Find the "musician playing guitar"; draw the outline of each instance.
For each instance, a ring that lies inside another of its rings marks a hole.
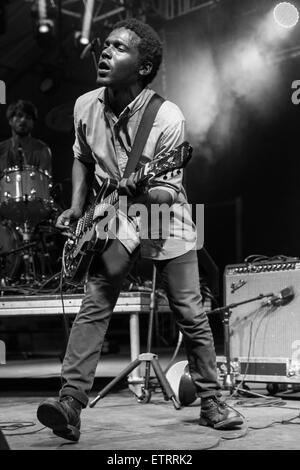
[[[203,310],[201,299],[196,248],[196,230],[191,218],[182,183],[182,171],[155,177],[141,190],[133,174],[122,178],[144,112],[154,93],[148,86],[157,74],[162,58],[162,45],[155,31],[147,25],[135,19],[128,19],[116,24],[104,43],[99,61],[97,81],[100,88],[84,94],[76,102],[74,111],[75,131],[73,178],[73,192],[71,208],[63,212],[58,219],[57,226],[64,230],[83,215],[85,201],[91,182],[91,174],[94,173],[100,185],[109,177],[119,181],[118,193],[128,198],[129,204],[137,200],[144,203],[148,209],[154,204],[166,204],[174,211],[169,223],[169,236],[163,235],[159,238],[152,232],[152,239],[140,236],[143,230],[137,217],[129,217],[119,210],[117,214],[118,221],[116,232],[109,240],[103,252],[94,256],[90,266],[86,292],[79,312],[73,324],[62,368],[62,386],[58,399],[48,398],[39,405],[37,415],[42,424],[51,428],[56,435],[74,441],[79,440],[81,410],[87,406],[88,400],[106,331],[124,279],[140,251],[143,256],[152,259],[161,275],[175,319],[184,337],[190,373],[198,395],[201,399],[201,412],[199,424],[220,429],[230,428],[243,422],[239,414],[220,401],[221,393],[217,377],[216,360],[213,339],[207,317]],[[185,120],[179,108],[172,102],[165,100],[160,105],[138,163],[141,168],[167,154],[185,141]],[[178,211],[184,205],[184,211]]]

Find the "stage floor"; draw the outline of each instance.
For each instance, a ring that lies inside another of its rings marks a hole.
[[[233,431],[219,431],[199,426],[198,421],[200,410],[200,402],[184,407],[178,412],[170,401],[165,401],[160,389],[154,392],[149,403],[141,404],[125,384],[112,391],[97,403],[94,408],[86,408],[82,413],[82,432],[80,441],[75,444],[57,437],[39,423],[36,417],[36,410],[40,401],[48,396],[56,396],[56,388],[43,389],[43,382],[49,384],[52,380],[55,385],[59,382],[60,364],[59,358],[10,361],[5,365],[0,366],[1,385],[0,398],[1,428],[11,450],[101,450],[111,451],[112,457],[117,450],[133,450],[170,451],[177,454],[182,450],[181,454],[188,454],[187,450],[195,451],[210,448],[214,450],[300,450],[299,427],[300,399],[300,392],[289,391],[278,395],[279,400],[273,407],[260,398],[246,398],[240,396],[227,402],[244,415],[246,424]],[[97,371],[96,386],[91,394],[92,399],[104,385],[104,381],[116,376],[128,362],[130,353],[104,356]],[[251,390],[266,395],[265,384],[249,384]],[[162,367],[166,366],[170,358],[169,354],[162,354],[158,356]],[[27,385],[31,379],[37,384],[30,389],[22,387],[22,383]],[[19,383],[16,387],[9,389],[3,386],[6,383]],[[228,399],[228,391],[223,391],[223,397]],[[185,356],[181,355],[175,361],[183,360]]]
[[[22,396],[12,394],[5,396],[1,395],[1,422],[6,422],[2,429],[11,450],[170,450],[174,452],[192,450],[200,450],[211,448],[219,450],[300,450],[299,433],[299,419],[287,424],[271,424],[289,420],[300,414],[300,400],[284,399],[285,405],[280,407],[244,407],[231,400],[231,404],[246,417],[246,425],[233,431],[215,431],[198,425],[199,406],[187,406],[176,412],[171,402],[165,402],[161,393],[156,393],[148,404],[139,404],[128,389],[109,394],[97,403],[94,408],[86,408],[82,413],[82,425],[81,438],[78,443],[72,443],[55,436],[50,430],[43,428],[36,418],[36,408],[44,396],[36,397],[28,392]],[[18,423],[28,427],[8,427]]]

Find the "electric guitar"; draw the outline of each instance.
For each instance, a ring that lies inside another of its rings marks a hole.
[[[72,236],[64,244],[62,259],[62,269],[64,278],[66,282],[76,285],[83,282],[91,264],[95,252],[100,253],[104,251],[110,236],[108,235],[98,238],[96,232],[96,225],[101,219],[106,208],[111,206],[116,207],[119,200],[119,195],[118,188],[111,189],[110,179],[106,179],[103,184],[100,191],[97,195],[94,202],[78,220]],[[155,177],[176,170],[180,171],[188,162],[192,155],[192,148],[186,141],[173,150],[147,163],[138,170],[134,175],[133,180],[137,187],[141,187]]]

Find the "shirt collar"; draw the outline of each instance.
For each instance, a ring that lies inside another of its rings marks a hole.
[[[120,120],[126,116],[128,116],[129,117],[136,113],[144,104],[154,93],[153,89],[152,91],[147,85],[140,93],[122,112],[119,117]],[[101,87],[98,96],[98,100],[103,104],[104,108],[105,110],[105,108],[109,109],[107,105],[106,91],[106,87]]]

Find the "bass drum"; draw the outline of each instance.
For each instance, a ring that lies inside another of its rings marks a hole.
[[[20,247],[22,243],[21,236],[10,222],[6,222],[0,221],[0,277],[5,280],[12,281],[16,279],[19,272],[22,259],[20,252],[10,254],[8,253]]]

